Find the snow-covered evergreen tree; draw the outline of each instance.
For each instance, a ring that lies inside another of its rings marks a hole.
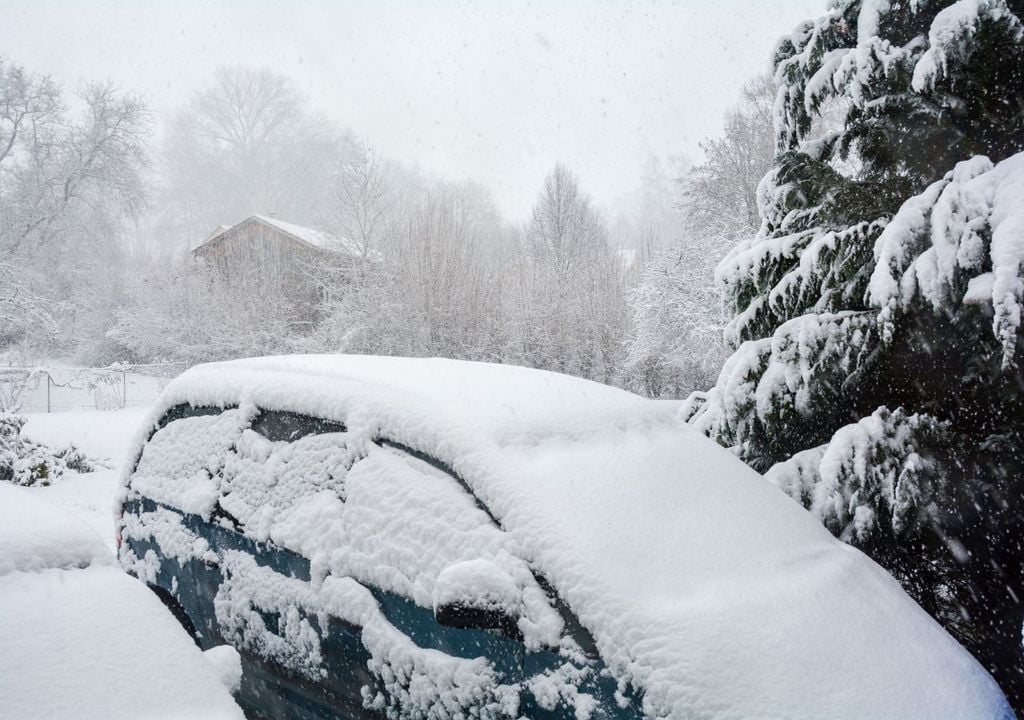
[[[777,162],[758,188],[762,229],[720,263],[716,276],[733,314],[726,335],[735,348],[712,391],[692,395],[683,410],[690,421],[739,455],[816,513],[835,534],[861,547],[896,575],[910,592],[988,666],[1021,712],[1024,707],[1024,659],[1020,638],[1024,615],[1024,521],[1018,507],[1024,488],[1024,351],[1021,331],[1024,277],[1024,2],[1008,0],[834,0],[825,16],[803,24],[781,42],[775,55]],[[842,118],[834,131],[822,131],[822,117]]]

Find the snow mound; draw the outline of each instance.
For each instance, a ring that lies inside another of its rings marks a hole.
[[[92,567],[72,570],[51,569],[33,573],[12,572],[0,577],[0,694],[3,716],[23,720],[76,720],[87,717],[108,720],[138,720],[146,718],[191,718],[197,720],[242,720],[243,714],[209,667],[202,654],[173,617],[143,584],[114,567]]]
[[[493,562],[485,559],[476,559],[451,564],[439,573],[434,586],[433,599],[434,610],[447,605],[460,605],[484,607],[503,611],[512,616],[518,615],[520,602],[521,591],[513,580]]]
[[[233,693],[237,692],[240,686],[242,674],[241,656],[236,649],[229,645],[220,645],[203,651],[204,658],[212,665],[221,681],[228,690]]]
[[[986,672],[871,560],[832,537],[813,517],[726,451],[679,420],[676,407],[578,379],[520,368],[444,360],[338,356],[296,356],[245,360],[194,367],[168,386],[147,427],[179,403],[240,408],[202,419],[221,434],[193,444],[190,472],[175,478],[154,460],[170,448],[146,449],[130,489],[158,493],[162,502],[208,514],[218,492],[238,493],[236,509],[276,503],[254,469],[252,488],[205,455],[213,442],[270,465],[276,453],[283,469],[301,452],[249,438],[241,418],[261,410],[299,412],[345,425],[336,449],[355,463],[304,487],[300,514],[256,523],[261,532],[308,555],[315,573],[312,585],[284,577],[263,588],[255,566],[233,574],[218,611],[245,642],[264,642],[252,605],[271,606],[294,594],[296,604],[324,605],[343,587],[335,612],[354,616],[393,702],[436,707],[454,697],[485,697],[492,706],[512,709],[512,699],[483,659],[466,661],[419,649],[379,615],[360,581],[403,594],[425,609],[448,597],[468,578],[490,591],[504,608],[522,602],[520,627],[528,644],[546,644],[563,629],[528,572],[530,568],[545,576],[590,632],[620,688],[638,687],[647,716],[669,718],[948,718],[1012,718],[1004,697]],[[315,677],[316,638],[297,622],[274,651],[303,662],[296,670]],[[562,675],[530,679],[536,698],[555,702],[576,687]],[[482,509],[442,470],[401,445],[440,461],[483,502]],[[571,702],[584,718],[594,700],[581,692]],[[310,468],[325,450],[308,446]],[[255,565],[240,555],[227,565]],[[367,698],[383,710],[385,698]]]
[[[50,568],[82,568],[92,565],[111,565],[114,559],[99,537],[70,513],[34,496],[30,491],[5,483],[0,483],[0,576],[17,571],[38,571]]]

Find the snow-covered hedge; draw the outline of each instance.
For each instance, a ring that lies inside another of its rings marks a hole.
[[[68,470],[79,472],[89,472],[93,470],[93,466],[85,455],[72,445],[56,450],[22,436],[21,431],[26,421],[24,417],[0,412],[0,481],[5,481],[24,486],[47,485],[59,478]]]

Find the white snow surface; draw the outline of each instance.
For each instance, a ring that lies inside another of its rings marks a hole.
[[[110,555],[116,557],[116,539],[115,514],[120,506],[115,507],[115,498],[118,494],[118,470],[103,470],[84,474],[68,472],[48,486],[27,487],[25,490],[48,503],[68,511],[95,532],[104,542]]]
[[[147,412],[147,407],[131,407],[118,410],[82,410],[48,413],[25,413],[26,423],[22,431],[23,436],[58,449],[73,444],[91,459],[113,464],[120,463],[124,458],[127,446]]]
[[[23,720],[189,718],[242,719],[242,713],[196,646],[165,607],[144,585],[113,566],[113,557],[96,534],[70,514],[42,500],[25,489],[0,482],[0,716]]]
[[[229,692],[234,693],[239,690],[243,671],[241,661],[241,656],[235,648],[229,645],[219,645],[203,651],[203,655],[214,668],[219,678]]]
[[[652,717],[720,719],[733,718],[1011,718],[1006,701],[987,673],[904,593],[895,580],[858,551],[835,540],[813,517],[726,451],[677,419],[675,404],[658,403],[592,382],[521,368],[444,360],[343,356],[294,356],[251,359],[195,367],[170,384],[141,431],[137,447],[167,409],[181,403],[240,407],[223,420],[239,440],[245,431],[238,421],[258,408],[300,412],[346,424],[347,447],[366,454],[330,493],[306,493],[305,499],[320,497],[288,523],[261,525],[272,538],[310,554],[314,569],[331,570],[318,594],[350,576],[399,589],[427,608],[454,578],[483,567],[451,567],[481,557],[498,565],[523,589],[525,605],[534,606],[529,582],[523,579],[524,562],[543,573],[593,634],[603,658],[620,682],[630,681],[644,689],[644,711]],[[444,503],[427,507],[433,467],[367,442],[378,435],[402,443],[447,463],[499,520],[504,531],[487,535],[467,496],[458,520],[425,520]],[[184,509],[208,514],[220,474],[197,453],[193,485],[143,472],[145,492]],[[369,640],[376,638],[394,673],[403,673],[429,656],[394,654],[403,643],[383,636],[395,631],[365,607]],[[346,512],[372,534],[352,552],[332,552],[332,543],[356,541],[356,532],[345,529]],[[526,611],[541,639],[557,628],[547,626],[543,608]],[[385,486],[404,477],[407,490],[422,481],[425,492],[405,498]],[[276,448],[251,442],[247,451],[269,458]],[[444,548],[431,556],[416,551],[427,545]],[[247,606],[224,604],[233,618]]]
[[[67,511],[37,498],[29,490],[6,483],[0,483],[0,576],[13,572],[35,571],[51,568],[82,568],[92,565],[112,565],[113,558],[98,536]]]
[[[199,650],[170,613],[142,583],[114,567],[94,566],[83,569],[49,569],[36,572],[14,572],[0,576],[0,715],[21,720],[50,720],[91,718],[137,720],[150,718],[243,719],[242,713]]]

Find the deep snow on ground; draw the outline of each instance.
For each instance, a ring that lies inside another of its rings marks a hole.
[[[83,410],[49,413],[24,413],[27,422],[21,433],[32,440],[56,447],[73,444],[84,452],[90,459],[101,460],[113,466],[122,462],[129,443],[133,438],[147,411],[147,407],[132,407],[119,410]]]
[[[101,537],[112,554],[116,552],[114,520],[118,467],[123,461],[130,441],[134,436],[146,413],[146,407],[109,411],[87,410],[58,413],[32,413],[24,415],[28,421],[23,431],[24,436],[57,448],[73,444],[84,452],[92,460],[99,460],[110,467],[96,472],[83,474],[69,472],[49,486],[28,488],[33,494],[70,512],[82,520]]]
[[[230,649],[218,651],[212,666],[169,612],[143,584],[123,572],[95,534],[71,515],[20,487],[0,482],[0,717],[24,720],[188,718],[216,720],[242,720],[242,714],[225,687],[235,682],[230,668],[236,655]]]
[[[113,561],[93,532],[64,510],[50,503],[33,498],[26,489],[6,483],[0,484],[0,576],[17,572],[32,572],[57,568],[82,568],[92,565],[112,565]]]
[[[114,518],[117,470],[104,470],[98,472],[83,474],[69,472],[50,486],[26,488],[38,497],[66,510],[80,519],[101,538],[112,554],[116,553]]]

